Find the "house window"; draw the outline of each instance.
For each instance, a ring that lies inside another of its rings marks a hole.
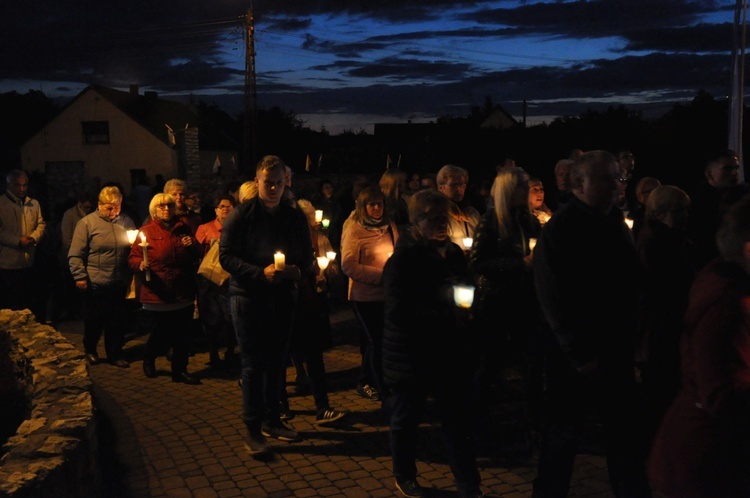
[[[81,121],[84,143],[87,144],[110,144],[109,124],[108,121]]]

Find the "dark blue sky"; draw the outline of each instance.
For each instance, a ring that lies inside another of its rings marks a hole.
[[[524,100],[528,101],[529,123],[611,105],[625,104],[655,115],[705,89],[718,98],[728,93],[734,1],[636,0],[521,1],[383,0],[375,2],[344,0],[255,0],[258,98],[260,106],[276,105],[299,114],[311,126],[325,125],[330,131],[370,129],[374,122],[433,119],[442,115],[464,115],[490,97],[520,119]],[[234,115],[241,110],[245,62],[242,18],[251,2],[235,0],[130,0],[126,2],[92,2],[84,0],[14,0],[0,4],[0,91],[38,89],[53,97],[71,98],[91,82],[123,89],[134,83],[168,98],[184,98],[189,95],[216,102]]]

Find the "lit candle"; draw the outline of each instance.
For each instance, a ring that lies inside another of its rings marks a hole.
[[[317,257],[317,261],[319,269],[321,270],[321,274],[322,274],[329,264],[329,258],[328,258],[324,256],[319,256],[321,257]]]
[[[466,237],[462,239],[463,244],[465,249],[468,250],[472,248],[473,242],[473,238],[469,237]]]
[[[535,238],[529,238],[528,244],[529,246],[530,252],[533,252],[535,247],[537,243],[537,239]]]
[[[333,251],[328,251],[327,253],[326,251],[326,256],[330,261],[334,261],[336,257],[337,253]]]
[[[284,270],[285,268],[285,254],[279,251],[274,254],[274,266],[276,270]]]
[[[315,213],[315,220],[318,224],[319,223],[323,220],[323,211],[321,210],[316,210]]]
[[[141,240],[140,246],[143,250],[143,261],[145,265],[149,265],[148,254],[148,250],[149,245],[146,239],[146,235],[139,231],[139,233]],[[150,282],[151,278],[150,269],[145,269],[145,280]]]
[[[625,218],[625,223],[630,230],[633,230],[634,220],[630,218]]]
[[[328,228],[330,224],[330,220],[328,219],[324,219],[323,218],[322,223],[323,228],[327,229]]]
[[[458,307],[465,308],[470,308],[473,302],[475,289],[473,286],[465,285],[453,285],[454,295],[454,299],[455,303]]]
[[[127,239],[129,244],[132,245],[135,241],[138,236],[139,232],[138,230],[128,230],[126,231],[127,235]]]

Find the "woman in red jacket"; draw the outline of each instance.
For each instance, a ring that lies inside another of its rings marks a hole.
[[[197,379],[187,373],[189,350],[189,335],[196,293],[195,267],[202,255],[202,247],[196,241],[190,228],[175,217],[175,199],[168,194],[160,193],[154,196],[149,205],[151,220],[141,227],[141,237],[132,246],[128,260],[130,268],[141,280],[140,299],[144,309],[153,320],[153,328],[146,346],[143,365],[144,374],[150,378],[156,377],[155,359],[158,353],[169,347],[173,350],[171,370],[173,382],[181,382],[189,384],[200,384]],[[143,257],[147,250],[147,258]]]
[[[750,493],[750,198],[746,196],[727,213],[716,236],[720,256],[700,272],[691,288],[681,341],[682,387],[663,420],[652,450],[649,469],[654,489],[671,498],[747,498]]]

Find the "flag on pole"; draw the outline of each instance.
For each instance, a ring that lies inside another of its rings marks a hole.
[[[305,171],[310,172],[311,168],[311,159],[309,154],[307,155],[306,156]]]
[[[221,170],[221,162],[218,153],[217,154],[215,160],[212,167],[212,171],[214,175],[219,175]]]
[[[733,61],[729,108],[729,125],[728,148],[736,152],[740,167],[740,181],[744,182],[745,177],[742,146],[744,98],[744,65],[746,41],[746,20],[747,0],[737,0],[735,8],[733,35],[733,46],[732,57]]]

